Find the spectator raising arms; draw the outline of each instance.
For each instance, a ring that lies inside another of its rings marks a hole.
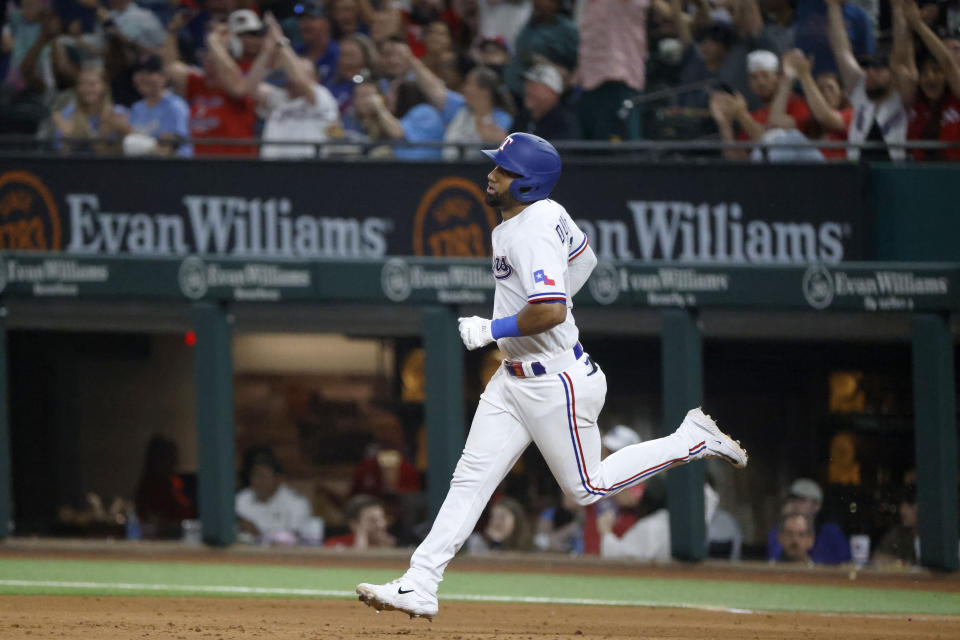
[[[745,98],[739,93],[716,92],[711,97],[710,108],[724,142],[734,142],[733,124],[737,123],[741,128],[739,140],[760,141],[769,128],[804,129],[809,118],[809,113],[803,100],[791,92],[792,80],[786,82],[779,70],[779,61],[775,53],[764,50],[750,52],[747,58],[750,88],[760,101],[762,106],[752,112],[748,110]],[[727,159],[740,160],[747,156],[743,149],[724,149],[724,155]],[[771,109],[781,87],[783,106],[773,113]]]
[[[511,129],[513,106],[512,99],[502,85],[496,72],[484,67],[476,67],[468,73],[462,89],[465,103],[447,126],[443,138],[445,142],[495,144],[502,140]],[[443,154],[445,158],[460,158],[459,148],[455,147],[445,147]],[[475,151],[468,157],[480,157],[480,153]]]
[[[783,55],[784,77],[794,77],[800,81],[808,107],[812,116],[803,132],[808,139],[835,142],[843,142],[847,140],[848,130],[853,117],[853,109],[840,87],[838,76],[831,72],[823,72],[814,79],[812,72],[812,62],[797,48]],[[847,151],[841,148],[820,149],[821,154],[827,159],[841,159],[846,157]]]
[[[441,142],[444,135],[444,125],[441,113],[429,103],[427,97],[414,80],[405,80],[393,86],[388,97],[391,109],[381,100],[372,100],[377,117],[378,125],[387,140],[412,142]],[[429,147],[399,147],[394,150],[394,156],[399,159],[417,160],[428,159],[436,159],[441,157],[441,149]]]
[[[734,23],[728,14],[718,13],[713,17],[707,16],[708,23],[693,30],[688,16],[684,13],[681,0],[671,0],[671,10],[677,34],[683,48],[680,73],[680,83],[684,85],[711,82],[727,91],[743,93],[749,107],[755,108],[759,102],[749,89],[746,59],[748,52],[759,49],[770,49],[761,35],[762,21],[754,0],[745,0],[748,10],[739,11],[742,17],[740,23]],[[677,100],[680,106],[689,110],[702,110],[706,116],[710,98],[710,92],[705,88],[686,92]],[[689,111],[692,116],[701,115],[694,111]]]
[[[882,142],[888,145],[903,143],[906,139],[907,115],[897,88],[903,76],[896,70],[891,70],[888,57],[883,54],[856,56],[851,44],[844,21],[844,0],[828,0],[828,30],[829,40],[843,84],[854,110],[854,117],[848,133],[848,141],[852,143]],[[879,160],[889,159],[900,160],[906,156],[901,147],[878,150],[869,150],[863,154],[864,159]],[[861,156],[860,148],[850,147],[847,153],[848,160],[858,160]]]
[[[249,139],[254,136],[255,114],[253,99],[248,95],[247,81],[227,50],[229,31],[226,24],[215,24],[206,37],[207,49],[197,55],[203,62],[203,70],[182,63],[177,56],[176,32],[180,27],[178,13],[168,27],[168,34],[164,49],[165,70],[175,90],[185,98],[190,108],[191,119],[190,123],[191,137],[195,139]],[[195,144],[194,155],[257,155],[257,146],[221,144]]]
[[[908,139],[913,140],[927,140],[960,143],[960,67],[945,44],[924,21],[917,4],[911,0],[893,0],[896,50],[902,70],[901,96],[909,112]],[[960,160],[960,148],[956,147],[942,151],[917,149],[911,152],[917,161],[932,160]],[[919,72],[913,51],[913,42],[911,34],[907,33],[907,28],[912,29],[919,37],[925,49],[919,60]]]
[[[330,91],[316,82],[314,63],[308,59],[300,58],[295,54],[277,22],[271,14],[267,14],[266,21],[268,32],[262,49],[252,67],[247,80],[266,121],[262,135],[265,144],[261,147],[261,158],[293,158],[316,157],[317,151],[315,144],[324,142],[331,137],[338,137],[341,129],[338,106]],[[279,88],[262,81],[271,66],[271,61],[278,59],[285,75],[285,88]],[[312,144],[290,145],[266,144],[272,141],[288,142],[299,141]]]
[[[851,52],[855,58],[875,53],[874,34],[869,16],[856,2],[845,0],[796,0],[795,46],[814,59],[814,75],[826,71],[840,71],[843,78],[843,65],[836,55],[832,37],[829,33],[830,17],[830,7],[835,6],[840,20],[838,25],[846,37]],[[848,92],[852,86],[846,85]]]
[[[264,23],[256,13],[249,9],[241,9],[231,13],[227,21],[231,37],[228,48],[236,60],[237,64],[244,73],[248,72],[253,63],[263,46],[266,29]]]

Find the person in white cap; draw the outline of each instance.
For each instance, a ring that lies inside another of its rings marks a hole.
[[[231,44],[231,52],[237,60],[238,65],[244,73],[248,72],[253,63],[263,47],[266,28],[260,17],[253,11],[249,9],[239,9],[230,14],[227,21],[232,39]]]
[[[747,55],[747,67],[750,89],[761,102],[761,107],[751,112],[743,95],[738,92],[734,94],[718,91],[711,95],[710,110],[719,131],[721,138],[724,142],[761,140],[768,129],[777,128],[802,130],[809,120],[810,116],[806,103],[797,95],[793,93],[790,84],[784,84],[781,99],[787,103],[780,116],[771,120],[771,108],[783,81],[778,56],[769,50],[755,50]],[[724,157],[733,160],[743,160],[747,155],[746,149],[724,149]],[[740,126],[740,132],[736,136],[734,132],[734,123]]]
[[[551,140],[578,139],[582,137],[579,123],[574,113],[560,99],[564,91],[564,83],[561,73],[550,64],[538,64],[524,74],[523,108],[518,118],[515,130],[540,136]]]

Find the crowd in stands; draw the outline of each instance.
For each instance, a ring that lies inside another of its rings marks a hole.
[[[725,158],[818,161],[829,159],[957,160],[960,147],[903,149],[904,141],[960,142],[960,6],[939,0],[574,0],[249,0],[9,0],[2,5],[0,134],[36,135],[60,151],[190,156],[235,155],[280,158],[368,154],[409,159],[456,158],[501,141],[507,133],[526,130],[554,141],[716,139],[750,144],[724,146]],[[867,146],[846,149],[847,141]]]

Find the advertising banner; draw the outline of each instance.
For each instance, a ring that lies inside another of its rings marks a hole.
[[[7,159],[0,160],[0,250],[50,250],[78,255],[199,256],[291,260],[340,259],[379,259],[394,256],[482,257],[490,255],[490,232],[497,223],[497,213],[484,203],[487,163],[312,162],[206,161],[85,158]],[[595,252],[604,261],[678,261],[703,264],[830,264],[871,258],[872,236],[864,198],[866,170],[853,165],[701,165],[568,162],[553,194],[588,235]]]
[[[332,303],[492,305],[495,284],[489,259],[450,259],[393,257],[383,260],[281,261],[277,260],[197,257],[64,256],[60,254],[0,252],[0,298],[76,298],[110,300],[161,299],[183,302],[206,300],[271,303],[287,301]],[[950,311],[960,309],[960,267],[955,264],[879,264],[849,263],[831,268],[823,265],[764,267],[746,265],[692,266],[637,262],[601,262],[574,300],[575,306],[611,306],[623,308],[738,308],[896,312]]]

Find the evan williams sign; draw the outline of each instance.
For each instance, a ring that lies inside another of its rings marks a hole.
[[[361,218],[320,217],[295,213],[289,198],[246,198],[223,195],[185,195],[180,198],[186,214],[113,212],[103,210],[99,195],[87,193],[69,193],[66,197],[72,234],[66,250],[77,253],[125,253],[155,255],[179,255],[190,253],[279,258],[348,258],[381,257],[388,251],[386,235],[393,225],[391,220],[373,217]]]
[[[53,196],[44,183],[34,174],[23,171],[11,171],[0,175],[0,249],[15,250],[61,250],[61,230],[59,212]]]
[[[375,259],[393,256],[489,257],[490,233],[497,223],[496,212],[484,203],[483,184],[491,166],[485,162],[455,163],[196,161],[176,160],[51,159],[0,159],[0,249],[57,249],[79,254],[190,255],[277,259]],[[863,198],[866,176],[858,166],[754,166],[580,163],[570,157],[554,195],[589,237],[594,251],[603,260],[662,260],[712,264],[828,264],[872,258],[872,232]]]

